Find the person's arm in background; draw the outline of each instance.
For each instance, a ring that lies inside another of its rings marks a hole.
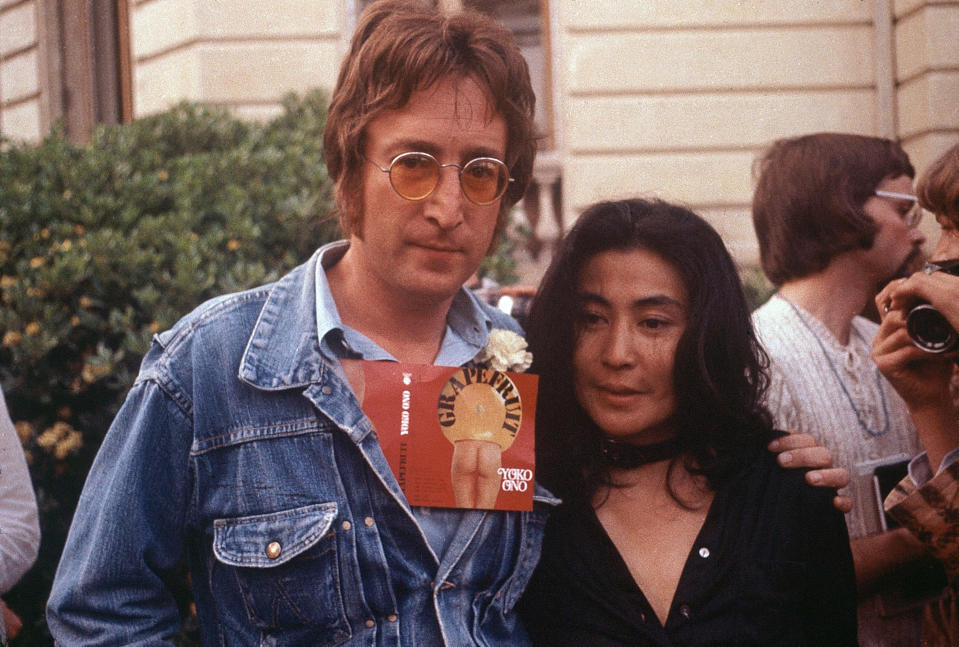
[[[22,447],[8,412],[4,398],[0,392],[0,594],[7,593],[34,563],[38,553],[40,537],[37,503]],[[19,618],[0,601],[7,635],[12,638],[19,630]]]
[[[857,586],[860,596],[865,596],[874,591],[884,578],[922,558],[926,551],[911,534],[901,529],[849,540],[854,560]],[[785,467],[809,467],[824,468],[807,473],[806,480],[813,485],[832,485],[840,489],[849,483],[849,473],[844,468],[832,468],[833,457],[826,447],[820,446],[815,436],[807,433],[784,435],[770,444],[770,450],[779,453],[779,464]],[[777,423],[786,426],[799,423],[800,401],[794,397],[786,381],[774,378],[767,398],[767,404]],[[844,512],[848,512],[852,506],[851,500],[844,496],[835,496],[833,506]]]
[[[926,552],[921,543],[909,532],[903,528],[893,530],[850,541],[855,567],[856,579],[860,595],[870,594],[881,581],[884,576],[903,566],[921,558]],[[828,449],[819,445],[811,434],[791,434],[775,440],[770,446],[770,450],[779,453],[779,463],[785,467],[805,467],[822,468],[806,473],[806,481],[817,486],[841,488],[849,483],[849,472],[843,468],[832,468],[832,457]],[[833,506],[844,513],[852,509],[849,497],[835,496]]]

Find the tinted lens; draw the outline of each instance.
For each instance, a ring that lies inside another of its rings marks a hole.
[[[435,189],[439,175],[439,166],[438,161],[426,154],[413,152],[399,155],[392,162],[390,168],[390,182],[395,191],[404,198],[412,200],[420,200],[425,198]]]
[[[509,173],[504,163],[492,158],[476,158],[467,163],[460,173],[460,181],[462,189],[467,198],[478,205],[488,205],[500,198],[506,190],[509,180]]]

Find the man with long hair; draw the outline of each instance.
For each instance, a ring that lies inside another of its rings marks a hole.
[[[459,366],[470,361],[485,347],[492,328],[519,330],[514,321],[480,302],[461,286],[490,250],[511,206],[523,195],[532,174],[534,97],[526,64],[509,30],[474,12],[446,13],[409,2],[391,0],[372,4],[361,17],[332,96],[324,138],[324,152],[345,239],[319,249],[310,261],[273,284],[214,299],[158,336],[127,399],[104,442],[81,498],[49,603],[49,627],[61,645],[156,644],[177,634],[180,623],[170,586],[183,559],[188,563],[202,644],[341,645],[523,644],[526,636],[512,609],[536,562],[547,504],[528,512],[417,508],[409,505],[358,402],[341,360],[362,359]]]
[[[915,429],[903,401],[869,358],[877,325],[858,315],[873,298],[876,286],[897,275],[914,261],[925,239],[916,227],[919,213],[912,181],[914,169],[899,144],[880,138],[834,133],[821,133],[775,141],[758,162],[758,180],[753,200],[753,218],[764,272],[779,291],[753,314],[754,326],[770,358],[771,385],[766,400],[777,426],[814,434],[854,476],[847,492],[854,506],[847,519],[860,598],[859,638],[864,646],[919,644],[921,607],[900,613],[883,604],[876,591],[899,587],[898,570],[915,565],[925,551],[903,528],[884,532],[880,498],[873,485],[873,473],[886,464],[900,462],[915,454],[919,447]]]

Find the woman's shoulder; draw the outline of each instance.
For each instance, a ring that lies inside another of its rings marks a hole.
[[[806,482],[806,474],[811,470],[804,468],[785,468],[778,464],[777,454],[764,449],[756,454],[752,461],[741,471],[737,478],[732,481],[731,486],[737,490],[739,496],[762,500],[773,509],[789,504],[796,506],[833,509],[832,501],[837,491],[833,488],[815,487]]]

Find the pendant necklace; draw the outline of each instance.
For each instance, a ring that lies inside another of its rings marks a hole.
[[[776,294],[787,303],[803,325],[818,343],[822,353],[841,388],[862,429],[869,435],[873,437],[880,437],[888,431],[890,426],[890,419],[884,391],[882,387],[882,377],[878,367],[874,367],[877,388],[879,392],[885,421],[882,429],[878,431],[871,429],[864,420],[838,370],[831,359],[824,343],[805,319],[798,307],[780,293]]]

